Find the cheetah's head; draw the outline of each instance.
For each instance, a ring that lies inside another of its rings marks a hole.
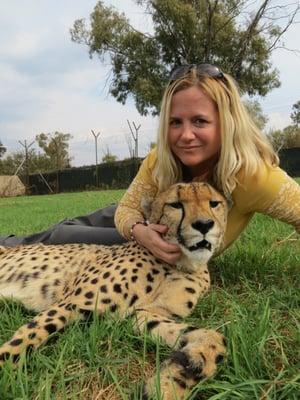
[[[221,247],[226,226],[228,209],[226,199],[218,192],[207,183],[199,182],[193,182],[191,183],[180,183],[173,185],[166,191],[158,195],[147,207],[143,204],[144,211],[150,223],[161,224],[167,225],[169,228],[164,237],[168,242],[179,244],[183,254],[182,260],[179,261],[179,266],[188,265],[194,269],[198,264],[206,264],[213,254]]]

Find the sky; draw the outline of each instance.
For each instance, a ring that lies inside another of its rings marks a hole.
[[[8,152],[23,150],[21,143],[31,143],[38,133],[52,133],[57,131],[71,134],[70,151],[73,166],[90,165],[95,163],[95,140],[91,132],[99,133],[98,146],[98,161],[102,158],[108,150],[119,158],[129,157],[129,150],[126,137],[130,136],[127,120],[141,126],[139,130],[139,156],[145,156],[149,149],[150,143],[155,140],[158,123],[157,118],[139,116],[131,99],[124,106],[117,102],[108,92],[109,65],[103,65],[97,57],[89,58],[88,47],[71,42],[69,30],[77,18],[88,18],[97,0],[0,0],[0,140],[7,148]],[[272,91],[264,98],[257,98],[269,120],[268,128],[282,128],[290,124],[290,116],[293,104],[300,100],[300,47],[299,43],[300,26],[299,22],[289,29],[284,38],[285,47],[298,52],[277,49],[272,56],[272,63],[280,72],[281,87]],[[151,31],[151,24],[140,7],[136,6],[132,0],[104,0],[105,5],[112,5],[126,14],[137,29]],[[280,4],[289,2],[284,0]]]

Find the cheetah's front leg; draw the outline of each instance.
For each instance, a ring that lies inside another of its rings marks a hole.
[[[170,346],[175,349],[170,356],[163,364],[160,372],[159,381],[160,392],[163,396],[164,400],[183,399],[199,381],[212,377],[216,371],[217,365],[223,358],[226,352],[223,335],[213,330],[200,329],[189,326],[183,323],[178,323],[166,315],[166,311],[157,307],[152,309],[147,307],[147,308],[137,310],[137,326],[139,330],[147,329],[153,336],[157,336],[161,338]],[[147,383],[145,387],[144,399],[156,398],[156,374]]]
[[[11,357],[13,362],[16,362],[22,352],[27,351],[32,348],[37,348],[47,340],[50,334],[63,330],[65,326],[77,317],[78,317],[78,313],[74,309],[71,304],[61,302],[60,304],[54,305],[49,309],[37,315],[28,323],[19,328],[11,339],[0,347],[0,365],[2,365],[5,361]]]

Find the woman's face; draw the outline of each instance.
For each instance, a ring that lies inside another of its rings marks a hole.
[[[200,175],[208,171],[208,169],[213,167],[217,161],[221,143],[219,120],[218,112],[214,103],[199,87],[194,86],[187,89],[182,90],[174,94],[171,103],[170,117],[168,135],[168,139],[170,147],[173,153],[190,171],[193,176]]]

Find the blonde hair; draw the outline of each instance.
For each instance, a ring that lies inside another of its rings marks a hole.
[[[236,84],[231,76],[225,73],[223,78],[215,78],[207,76],[200,76],[194,67],[184,76],[169,84],[165,91],[162,101],[158,133],[157,142],[157,160],[153,172],[153,178],[160,191],[166,190],[172,184],[182,180],[182,164],[172,153],[168,141],[168,134],[171,103],[173,95],[179,91],[192,87],[197,86],[206,93],[215,104],[218,110],[221,135],[221,147],[218,161],[213,172],[213,183],[215,187],[229,197],[239,181],[237,175],[241,171],[244,179],[253,176],[259,168],[262,161],[271,166],[279,164],[279,160],[270,143],[254,123],[243,104]]]

